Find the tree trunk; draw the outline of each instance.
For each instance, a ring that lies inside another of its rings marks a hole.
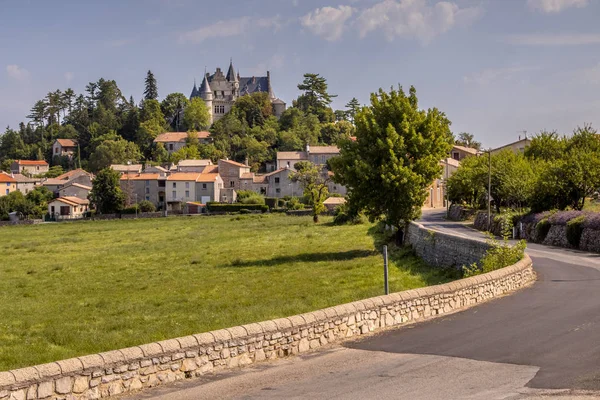
[[[404,242],[404,235],[405,229],[402,227],[397,227],[397,231],[395,235],[395,243],[397,246],[401,246]]]
[[[314,214],[316,215],[313,215],[313,221],[314,223],[318,223],[319,222],[319,218],[318,214]]]

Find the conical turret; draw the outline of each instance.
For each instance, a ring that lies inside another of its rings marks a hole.
[[[209,76],[205,75],[199,90],[200,96],[205,100],[212,100],[213,96],[213,94],[208,81],[208,77]]]
[[[232,62],[232,58],[230,61],[230,64],[226,78],[228,82],[239,82],[238,77],[235,72]]]

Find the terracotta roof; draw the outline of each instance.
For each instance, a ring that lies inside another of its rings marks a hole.
[[[64,186],[63,189],[65,189],[68,187],[74,186],[80,188],[90,191],[92,190],[92,187],[77,183],[72,183]]]
[[[453,148],[453,149],[457,149],[474,155],[478,154],[479,151],[476,149],[458,145],[454,145]]]
[[[212,165],[212,161],[210,160],[202,159],[200,160],[194,159],[192,160],[183,160],[179,161],[178,166],[183,166],[187,167],[189,166],[193,167],[198,166],[205,166]]]
[[[72,177],[77,174],[82,175],[87,175],[91,177],[93,175],[92,174],[82,169],[74,169],[76,170],[69,171],[63,174],[56,177],[56,179],[68,180]]]
[[[241,174],[240,179],[252,179],[254,178],[254,174],[250,172],[249,173],[245,173]]]
[[[68,181],[60,179],[54,178],[49,178],[42,181],[42,185],[55,185],[64,186],[67,182]]]
[[[139,172],[143,169],[141,164],[133,164],[129,165],[123,164],[114,164],[110,165],[111,170],[112,169],[119,172]]]
[[[452,158],[446,158],[440,162],[440,165],[444,166],[446,165],[446,161],[449,166],[458,167],[460,166],[460,161],[456,160]]]
[[[167,178],[168,181],[196,181],[201,174],[196,172],[192,172],[188,173],[184,172],[176,172],[178,173],[173,173],[169,176]]]
[[[64,197],[60,197],[52,201],[58,201],[71,205],[87,205],[89,204],[89,200],[85,199],[81,199],[76,197],[70,196],[66,196]]]
[[[57,142],[63,147],[77,147],[77,141],[72,139],[56,139],[56,143]]]
[[[143,173],[139,174],[126,174],[121,176],[120,179],[121,181],[134,180],[155,180],[159,178],[160,174],[156,173]]]
[[[350,140],[356,142],[357,141],[357,137],[355,136],[350,136]]]
[[[0,182],[3,183],[17,183],[17,180],[16,180],[12,177],[9,175],[5,173],[0,173]]]
[[[208,173],[218,173],[218,165],[209,165],[204,169],[203,173],[207,174]]]
[[[188,136],[188,132],[167,132],[158,135],[154,140],[154,142],[159,142],[163,143],[170,142],[185,142]],[[199,139],[205,139],[210,136],[210,132],[204,131],[200,131],[196,133]]]
[[[310,146],[309,149],[309,153],[318,154],[339,154],[339,148],[336,146]]]
[[[202,173],[197,177],[196,182],[215,182],[219,176],[219,174],[217,173]]]
[[[46,161],[42,160],[15,160],[15,162],[19,165],[29,165],[34,166],[39,165],[44,166],[48,166],[48,164]]]
[[[291,160],[304,160],[308,159],[308,158],[305,152],[297,151],[293,151],[295,152],[277,152],[277,158],[278,160],[282,159]]]
[[[322,203],[325,204],[342,204],[346,203],[346,199],[342,197],[329,197]]]
[[[249,168],[250,167],[246,165],[235,161],[229,160],[225,160],[224,159],[220,160],[220,161],[228,163],[232,165],[238,166],[241,167],[245,167]]]

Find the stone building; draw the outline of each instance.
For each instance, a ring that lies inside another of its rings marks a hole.
[[[273,92],[271,82],[270,73],[268,70],[266,76],[260,77],[240,77],[239,73],[236,73],[231,61],[227,74],[228,75],[224,75],[221,68],[217,68],[213,75],[206,73],[199,89],[194,82],[194,85],[189,99],[198,97],[203,99],[209,112],[211,124],[217,121],[230,111],[231,108],[237,99],[242,96],[253,93],[264,92],[268,93],[273,106],[273,113],[277,118],[286,110],[286,103],[280,99],[276,98]]]

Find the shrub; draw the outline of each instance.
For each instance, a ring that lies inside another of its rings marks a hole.
[[[472,264],[469,266],[463,266],[463,276],[467,277],[489,272],[509,266],[514,264],[521,260],[524,256],[526,246],[526,242],[522,240],[511,246],[508,241],[500,242],[494,239],[490,239],[488,242],[491,246],[482,259],[479,264]]]
[[[156,211],[156,207],[155,206],[152,202],[145,200],[143,201],[141,201],[138,205],[141,212],[154,212]]]
[[[124,208],[120,211],[122,215],[123,214],[134,214],[137,212],[135,211],[140,212],[139,205],[137,204],[132,205],[132,206]]]
[[[224,204],[212,202],[208,202],[207,207],[208,211],[215,212],[239,212],[243,209],[248,210],[257,210],[262,212],[266,212],[270,209],[265,205],[255,204]]]
[[[600,230],[600,213],[591,213],[587,215],[583,224],[584,228],[587,228],[596,230]]]
[[[276,208],[278,203],[278,199],[276,198],[265,198],[265,204],[271,209]]]
[[[575,248],[579,248],[581,238],[583,231],[585,218],[584,214],[579,216],[572,219],[567,222],[567,230],[566,228],[567,241]]]
[[[551,224],[554,225],[566,226],[570,220],[577,218],[583,215],[583,211],[570,210],[572,211],[567,211],[557,212],[551,215],[548,219]]]
[[[345,204],[340,205],[335,208],[334,213],[333,223],[337,225],[341,225],[350,223],[351,224],[360,224],[364,223],[364,218],[360,214],[353,210],[348,206],[348,203],[343,203]]]
[[[238,192],[237,193],[237,199],[238,203],[245,204],[265,204],[265,197],[260,194],[252,191],[242,190]]]
[[[548,234],[551,227],[551,224],[547,218],[545,218],[538,222],[535,226],[536,237],[537,241],[542,242],[543,242]]]
[[[297,197],[292,197],[287,203],[286,205],[286,209],[289,210],[302,210],[305,208],[304,206]]]

